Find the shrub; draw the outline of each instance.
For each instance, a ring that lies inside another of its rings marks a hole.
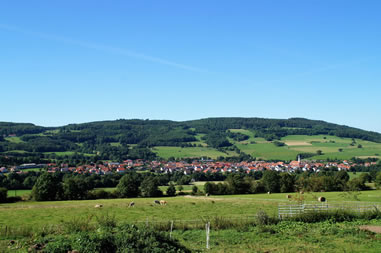
[[[71,234],[68,236],[57,236],[44,241],[45,245],[44,252],[51,252],[56,253],[67,252],[72,250],[76,250],[80,252],[96,252],[105,253],[128,252],[151,252],[160,253],[168,252],[185,253],[192,252],[183,246],[176,240],[170,239],[168,235],[148,228],[142,228],[131,225],[125,225],[123,226],[117,227],[112,230],[100,230],[88,232],[79,232]]]
[[[361,215],[355,213],[350,211],[337,209],[339,210],[335,210],[324,212],[309,212],[303,213],[286,219],[290,220],[303,222],[310,223],[314,223],[329,220],[332,222],[338,222],[351,221],[353,220],[361,217]]]
[[[172,184],[174,183],[170,183],[168,188],[167,189],[166,194],[169,196],[175,196],[176,194],[176,190],[174,185]]]
[[[1,187],[0,190],[0,203],[3,203],[7,201],[7,191],[9,191],[5,188]]]
[[[192,195],[197,195],[197,194],[199,191],[198,187],[195,185],[192,187]]]
[[[12,197],[8,197],[6,200],[7,203],[13,203],[17,202],[22,201],[22,197],[20,196],[10,196]]]
[[[87,198],[90,199],[106,199],[111,198],[112,194],[113,193],[110,193],[102,189],[94,189],[96,190],[89,191],[88,194]]]
[[[269,223],[270,218],[269,217],[263,210],[261,210],[257,212],[256,217],[256,225],[260,226],[264,225],[268,225]]]

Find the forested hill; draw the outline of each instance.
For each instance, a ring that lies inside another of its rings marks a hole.
[[[283,137],[293,135],[325,135],[349,138],[381,143],[381,134],[350,127],[319,121],[300,118],[282,119],[247,118],[208,118],[204,119],[180,122],[165,120],[141,120],[135,119],[127,120],[103,121],[80,124],[72,124],[60,127],[43,127],[25,123],[16,123],[0,122],[0,157],[16,158],[34,156],[42,159],[55,158],[56,152],[65,152],[67,156],[76,155],[80,159],[94,157],[101,159],[113,159],[118,160],[128,158],[154,159],[157,154],[153,151],[155,147],[193,147],[200,146],[216,149],[226,153],[228,149],[236,154],[240,153],[237,143],[249,139],[251,134],[253,138],[262,138],[269,142],[279,140]],[[250,135],[246,135],[244,131],[249,131]],[[243,131],[233,131],[239,129]]]

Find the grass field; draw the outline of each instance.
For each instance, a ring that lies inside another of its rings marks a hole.
[[[73,151],[64,151],[62,152],[44,152],[44,154],[54,154],[58,156],[71,156],[75,154],[75,152]],[[95,156],[95,154],[81,153],[78,154],[82,154],[86,156]]]
[[[159,146],[154,148],[151,150],[161,157],[165,159],[167,159],[170,157],[178,158],[195,157],[204,157],[202,156],[210,157],[214,159],[218,157],[219,156],[237,156],[238,154],[234,152],[231,151],[226,154],[215,149],[206,147],[175,147]]]
[[[75,222],[96,222],[96,217],[109,216],[120,222],[140,224],[156,224],[155,222],[168,222],[172,220],[179,226],[183,223],[204,222],[211,220],[236,219],[245,220],[255,216],[259,210],[263,210],[271,216],[276,216],[278,203],[290,202],[286,198],[286,194],[274,194],[233,195],[221,196],[181,196],[163,198],[169,203],[165,206],[160,206],[153,203],[156,198],[148,198],[97,200],[44,202],[22,202],[6,204],[0,204],[0,230],[7,226],[8,230],[38,231],[54,226],[61,226]],[[358,230],[358,225],[371,224],[381,225],[381,220],[361,220],[352,222],[341,223],[323,222],[312,224],[297,222],[281,222],[280,224],[261,227],[246,225],[240,229],[223,229],[211,228],[211,252],[344,252],[377,252],[381,247],[381,237]],[[173,233],[174,238],[178,239],[185,245],[195,251],[203,251],[205,247],[205,231],[198,229],[187,230],[175,229]],[[316,201],[317,197],[324,195],[329,202],[356,203],[355,196],[349,193],[333,192],[325,193],[305,193],[306,201]],[[360,202],[381,202],[381,190],[363,191],[356,195]],[[11,239],[24,238],[5,237],[0,237],[0,249]],[[128,209],[128,205],[131,201],[135,201],[135,207]],[[97,204],[102,204],[103,208],[93,208]],[[298,194],[292,193],[293,197]]]
[[[298,153],[315,153],[319,150],[323,151],[323,155],[310,157],[310,159],[320,159],[325,160],[329,158],[332,159],[346,159],[348,160],[353,157],[365,158],[370,157],[377,158],[381,158],[381,143],[377,143],[356,139],[354,144],[352,145],[352,138],[342,138],[334,136],[324,135],[307,136],[305,135],[298,135],[286,136],[280,140],[287,145],[282,147],[276,147],[273,143],[266,141],[262,138],[254,138],[254,133],[250,131],[242,129],[229,129],[233,132],[237,132],[248,135],[250,139],[239,142],[229,139],[233,143],[242,151],[255,157],[258,159],[268,160],[272,159],[291,160],[295,160]],[[362,146],[362,148],[358,148],[358,144]]]
[[[5,137],[4,139],[10,142],[15,143],[22,143],[25,141],[22,141],[20,137]]]
[[[286,198],[286,194],[252,194],[250,195],[235,195],[204,197],[202,196],[189,196],[165,197],[169,205],[162,207],[153,205],[154,198],[116,199],[72,201],[38,202],[31,201],[5,204],[0,204],[0,226],[15,226],[26,225],[36,227],[41,227],[47,224],[57,224],[63,221],[70,219],[74,216],[87,215],[94,215],[101,212],[113,214],[120,220],[131,222],[150,220],[177,220],[198,219],[202,217],[211,217],[215,216],[230,217],[249,216],[253,215],[260,209],[266,210],[270,215],[276,215],[277,211],[277,204],[281,202],[289,202]],[[318,197],[323,195],[331,202],[341,202],[348,201],[357,202],[356,198],[363,202],[381,202],[381,190],[374,190],[370,191],[365,191],[355,194],[340,192],[312,193],[305,193],[305,201],[316,201]],[[94,209],[94,204],[104,204],[103,210]],[[136,203],[135,208],[129,209],[128,205],[132,200]],[[12,197],[12,190],[8,193]],[[296,196],[296,192],[291,195]]]

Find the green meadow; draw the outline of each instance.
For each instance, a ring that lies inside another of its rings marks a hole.
[[[131,223],[140,226],[151,226],[157,229],[168,231],[168,225],[172,220],[174,224],[173,237],[195,252],[323,252],[378,252],[381,248],[381,236],[370,232],[366,232],[359,229],[359,225],[381,225],[381,220],[360,220],[336,223],[328,221],[315,223],[310,223],[283,221],[277,224],[271,224],[263,226],[253,225],[257,221],[255,217],[260,211],[264,211],[271,217],[276,217],[278,204],[296,202],[299,197],[299,193],[291,193],[291,200],[287,198],[285,193],[273,194],[234,195],[220,196],[183,196],[159,198],[167,201],[167,205],[162,206],[154,203],[157,198],[109,199],[74,201],[57,201],[39,202],[29,201],[14,203],[0,204],[0,249],[4,252],[25,252],[25,250],[15,251],[8,251],[8,244],[9,240],[28,242],[35,236],[48,233],[63,233],[69,228],[86,224],[95,224],[106,217],[112,218],[118,223]],[[315,193],[305,193],[304,197],[306,201],[318,203],[317,198],[322,195],[330,202],[355,205],[362,202],[381,203],[381,190],[366,191],[353,193],[337,192]],[[210,250],[205,250],[205,230],[201,229],[207,221],[211,221]],[[131,201],[135,203],[134,207],[128,207]],[[103,208],[94,208],[98,204],[102,204]]]
[[[285,197],[288,194],[280,193],[278,194],[258,194],[236,195],[212,196],[208,197],[202,196],[182,196],[161,198],[168,202],[168,206],[158,206],[153,203],[156,198],[114,199],[87,200],[77,201],[52,201],[42,202],[28,201],[13,203],[0,204],[0,226],[30,226],[35,228],[42,227],[48,224],[55,225],[79,216],[95,215],[99,213],[108,213],[113,215],[119,220],[130,222],[146,221],[148,219],[152,221],[175,220],[189,220],[219,216],[224,217],[232,217],[251,216],[256,214],[260,210],[264,210],[271,215],[277,215],[277,203],[293,202]],[[317,199],[320,195],[326,197],[328,202],[348,202],[352,203],[361,202],[377,202],[381,203],[381,190],[370,190],[356,193],[340,192],[310,193],[305,193],[304,196],[305,201],[317,202]],[[128,204],[132,201],[136,202],[134,208],[128,208]],[[97,204],[102,204],[104,208],[100,209],[93,208]],[[299,193],[290,193],[295,200],[298,197]],[[12,190],[8,194],[12,196]]]
[[[167,159],[170,157],[178,158],[195,157],[204,157],[202,156],[210,157],[214,159],[215,159],[220,156],[237,156],[237,153],[230,151],[226,153],[221,152],[215,149],[206,147],[183,147],[185,148],[179,147],[158,146],[153,148],[152,147],[152,151],[156,153],[159,156],[165,159]]]
[[[324,160],[329,159],[346,159],[348,160],[353,157],[364,158],[370,157],[375,158],[381,158],[381,143],[377,143],[355,139],[355,143],[351,138],[342,138],[334,136],[324,135],[316,135],[312,136],[302,135],[291,135],[284,137],[280,140],[287,145],[280,147],[275,146],[272,142],[266,141],[262,138],[254,138],[254,133],[248,130],[240,129],[231,129],[232,132],[237,132],[248,135],[249,139],[241,142],[237,142],[230,139],[240,150],[257,158],[258,159],[269,160],[273,159],[288,160],[294,160],[299,153],[315,153],[319,150],[324,153],[321,155],[315,155],[309,159],[320,159]]]

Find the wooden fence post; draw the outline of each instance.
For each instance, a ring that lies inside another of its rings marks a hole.
[[[172,239],[172,234],[174,221],[172,219],[170,229],[170,239]]]
[[[206,249],[210,249],[209,242],[209,240],[210,236],[209,238],[210,232],[210,222],[206,223]]]

